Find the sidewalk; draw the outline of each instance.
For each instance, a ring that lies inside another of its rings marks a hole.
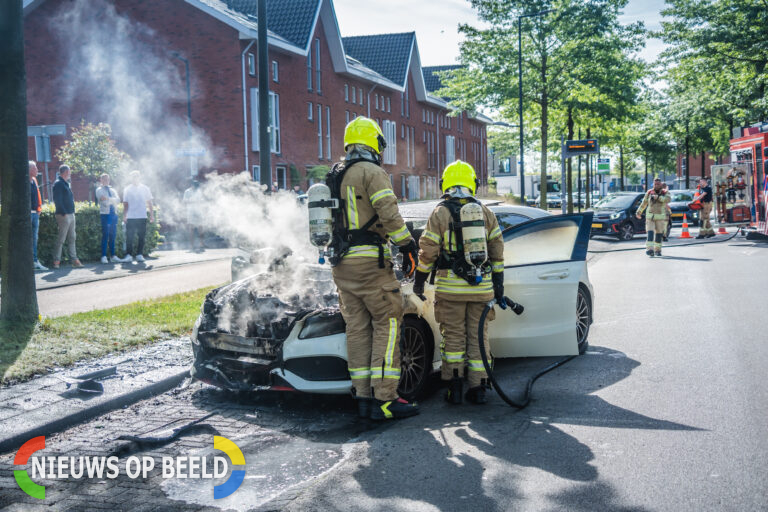
[[[44,290],[128,276],[147,271],[196,263],[228,259],[237,254],[237,249],[230,248],[222,249],[208,249],[201,253],[196,253],[183,250],[156,251],[142,263],[111,263],[107,264],[95,263],[88,263],[82,268],[74,268],[70,266],[63,266],[59,269],[51,269],[47,271],[36,271],[35,275],[36,279],[37,290]]]

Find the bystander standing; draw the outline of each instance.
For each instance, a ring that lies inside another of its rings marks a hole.
[[[125,261],[117,256],[115,250],[115,243],[118,219],[117,209],[120,199],[115,189],[110,186],[110,176],[105,173],[100,176],[101,186],[96,189],[95,195],[99,206],[102,232],[101,249],[101,263],[105,264],[109,262],[108,256],[111,252],[111,262],[115,263]],[[130,256],[126,259],[130,262]]]
[[[39,217],[42,207],[41,195],[37,181],[38,170],[35,161],[29,161],[30,190],[31,200],[31,213],[32,235],[33,265],[36,270],[49,270],[38,261],[37,252],[39,225]]]
[[[59,169],[58,177],[53,186],[53,196],[55,207],[55,215],[58,227],[58,233],[53,258],[53,264],[54,268],[59,268],[61,259],[62,248],[65,241],[68,241],[68,247],[69,255],[72,260],[73,267],[82,267],[83,265],[77,257],[76,250],[76,224],[74,199],[69,182],[71,171],[67,165],[61,165]]]
[[[701,203],[702,207],[700,212],[699,225],[700,226],[698,234],[695,238],[700,239],[716,236],[710,220],[710,215],[712,211],[713,199],[713,192],[706,178],[701,178],[699,184],[699,194],[698,199]]]
[[[153,197],[149,188],[141,182],[141,174],[137,169],[130,173],[131,184],[126,187],[123,194],[124,212],[124,219],[126,226],[126,244],[127,252],[126,259],[133,256],[133,262],[145,262],[143,255],[148,215],[150,222],[154,222],[154,214],[152,202]],[[138,245],[134,246],[134,238],[138,238]]]

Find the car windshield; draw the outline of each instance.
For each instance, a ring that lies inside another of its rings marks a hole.
[[[636,196],[630,195],[608,195],[595,204],[595,208],[610,208],[621,209],[630,207],[634,201]]]
[[[689,202],[693,200],[693,198],[691,194],[686,192],[685,193],[681,192],[676,192],[672,194],[671,199],[672,202],[678,202],[687,201]]]

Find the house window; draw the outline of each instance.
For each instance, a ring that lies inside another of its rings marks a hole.
[[[382,160],[384,164],[390,164],[395,165],[397,162],[396,158],[397,154],[397,138],[396,123],[388,120],[383,121],[382,129],[387,145],[382,155]]]
[[[452,136],[445,136],[445,146],[446,164],[451,163],[455,161],[455,138]]]
[[[425,120],[425,111],[426,110],[422,109],[422,121],[424,124]]]
[[[311,50],[310,50],[307,55],[307,61],[306,59],[307,67],[307,87],[309,92],[313,91],[312,90],[312,54]]]
[[[277,188],[283,190],[286,188],[286,167],[282,166],[277,166],[276,169],[277,176],[275,181],[277,182]]]
[[[308,107],[307,118],[310,122],[311,121],[313,120],[313,104],[312,102],[308,102]]]
[[[319,103],[317,106],[317,126],[318,148],[318,159],[323,159],[323,148],[322,125],[322,107]]]
[[[405,109],[404,111],[405,105],[405,96],[404,92],[401,92],[401,114],[400,112],[401,117],[404,117],[405,113]]]
[[[363,99],[363,93],[362,88],[358,88],[358,92],[359,104],[360,105],[362,106],[364,102]]]
[[[410,114],[409,93],[409,88],[407,84],[406,85],[405,93],[406,109],[406,118],[410,120]]]
[[[379,108],[379,99],[378,94],[375,94],[375,108],[378,112]]]
[[[387,104],[387,112],[390,113],[391,113],[391,101],[390,97],[388,97],[386,98]]]
[[[350,114],[349,110],[346,110],[345,113],[345,125],[350,123]]]
[[[255,76],[256,74],[256,62],[255,57],[253,53],[248,53],[247,59],[248,63],[248,72],[250,76]]]
[[[344,90],[345,102],[349,102],[349,88],[348,84],[345,84],[344,86]]]
[[[269,92],[269,125],[268,130],[270,137],[270,148],[272,153],[281,153],[280,127],[280,118],[279,95],[273,92]],[[259,151],[259,113],[258,88],[251,88],[252,122],[253,129],[252,138],[252,151]]]
[[[272,75],[273,82],[279,82],[278,63],[277,61],[272,61]]]
[[[331,135],[330,130],[331,126],[330,117],[330,107],[326,105],[326,119],[325,117],[326,127],[326,158],[331,161]]]
[[[416,166],[416,160],[415,137],[415,129],[414,127],[410,127],[410,137],[411,153],[410,151],[411,157],[411,166],[415,168]]]
[[[253,181],[261,183],[260,169],[260,166],[258,165],[253,165],[252,168],[252,177]]]
[[[320,39],[316,37],[315,42],[315,57],[316,89],[318,94],[322,94],[321,87],[321,80],[320,57]]]
[[[351,102],[354,104],[356,102],[355,97],[355,89],[353,86],[352,89]]]

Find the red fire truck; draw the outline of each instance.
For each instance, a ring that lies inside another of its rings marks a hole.
[[[749,193],[750,199],[748,203],[752,221],[761,225],[766,226],[766,214],[765,179],[768,172],[768,123],[760,123],[753,126],[734,129],[734,137],[730,141],[731,163],[736,166],[744,166],[748,175]]]

